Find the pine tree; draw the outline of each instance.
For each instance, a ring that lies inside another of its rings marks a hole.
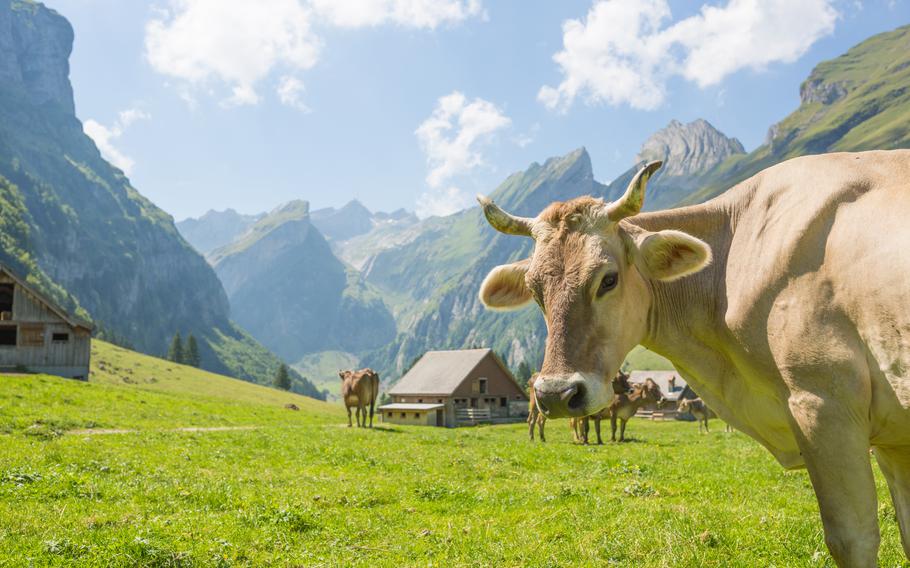
[[[282,363],[277,370],[274,380],[273,385],[277,388],[284,390],[291,390],[291,382],[287,365]]]
[[[516,379],[523,389],[527,389],[528,382],[532,374],[530,366],[523,360],[519,365],[517,369],[516,375]]]
[[[201,361],[197,340],[192,333],[188,336],[184,352],[184,356],[186,364],[196,367],[200,367]]]
[[[182,340],[179,331],[175,333],[175,334],[170,345],[167,355],[168,360],[178,363],[183,363],[185,360],[184,350]]]

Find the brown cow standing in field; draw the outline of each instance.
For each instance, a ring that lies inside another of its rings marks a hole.
[[[684,378],[723,420],[762,443],[785,468],[806,467],[818,500],[828,549],[841,567],[875,567],[879,543],[876,487],[868,452],[871,446],[889,486],[905,552],[910,555],[910,230],[910,150],[809,155],[772,166],[704,204],[641,214],[647,180],[661,165],[653,161],[634,175],[625,194],[613,203],[586,196],[550,205],[534,219],[507,214],[486,198],[479,199],[489,223],[502,232],[536,240],[531,258],[494,268],[481,286],[480,300],[493,309],[512,309],[534,300],[542,308],[548,331],[543,364],[535,389],[539,406],[548,417],[592,415],[607,406],[613,397],[608,380],[637,343],[668,358]]]
[[[699,424],[699,432],[701,432],[703,425],[705,433],[709,432],[708,425],[709,418],[717,418],[716,413],[707,406],[701,398],[696,397],[691,399],[683,399],[678,402],[677,407],[677,411],[681,413],[690,412]],[[733,428],[729,423],[725,423],[725,432],[732,432]]]
[[[541,412],[536,400],[534,385],[538,375],[536,373],[528,380],[529,392],[529,412],[527,420],[529,428],[529,437],[532,442],[534,439],[534,427],[538,425],[539,435],[541,442],[545,442],[545,436],[544,432],[546,420],[546,416]]]
[[[633,385],[631,392],[618,394],[614,396],[613,400],[606,410],[609,415],[611,423],[611,441],[616,441],[617,419],[620,423],[620,433],[619,442],[625,442],[624,434],[628,420],[637,413],[640,408],[649,404],[656,404],[659,408],[664,402],[664,396],[659,386],[650,378],[643,384]],[[597,430],[598,442],[600,439],[600,433],[599,424],[597,424]]]
[[[590,427],[590,421],[594,422],[598,445],[602,445],[601,430],[601,421],[610,417],[611,412],[609,407],[602,411],[591,416],[582,418],[570,418],[570,427],[573,431],[573,438],[575,442],[587,445]],[[612,381],[612,388],[614,393],[614,402],[621,394],[628,393],[633,390],[633,386],[629,382],[629,375],[619,371]],[[614,442],[615,440],[615,426],[614,428]]]
[[[677,410],[681,413],[689,412],[695,417],[699,427],[699,432],[701,432],[703,426],[705,432],[709,432],[708,422],[710,418],[716,417],[715,413],[708,408],[701,398],[696,398],[692,399],[686,399],[680,400],[677,406]]]
[[[352,428],[351,408],[356,406],[356,417],[358,427],[366,427],[366,410],[369,405],[369,427],[372,428],[373,417],[375,404],[378,398],[379,388],[379,375],[371,369],[367,368],[356,371],[351,370],[338,372],[342,382],[341,394],[347,411],[349,422],[348,426]]]

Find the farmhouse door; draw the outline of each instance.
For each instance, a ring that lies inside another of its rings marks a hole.
[[[442,409],[437,409],[436,412],[436,426],[440,427],[444,426],[444,418]]]

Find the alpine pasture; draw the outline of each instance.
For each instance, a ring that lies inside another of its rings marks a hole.
[[[628,443],[585,447],[573,445],[566,421],[550,421],[547,444],[529,443],[525,424],[452,429],[380,425],[373,429],[348,428],[342,407],[192,369],[94,341],[92,380],[86,383],[47,376],[2,376],[0,409],[0,566],[360,566],[554,566],[577,565],[671,566],[833,566],[825,547],[815,499],[806,473],[783,471],[766,451],[740,433],[700,435],[694,423],[630,421]],[[883,529],[882,566],[903,565],[898,528],[883,479],[876,471]]]

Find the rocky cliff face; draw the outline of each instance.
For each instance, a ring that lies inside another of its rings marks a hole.
[[[391,340],[395,333],[395,322],[382,300],[356,271],[347,268],[333,255],[329,244],[313,224],[306,201],[292,201],[277,208],[261,219],[237,241],[212,253],[210,259],[227,291],[235,320],[249,330],[254,337],[286,359],[296,361],[310,353],[327,350],[358,351],[375,348]]]
[[[67,59],[72,47],[73,31],[64,18],[40,4],[23,0],[0,0],[0,183],[2,200],[21,209],[16,223],[0,223],[5,251],[18,251],[18,270],[60,299],[62,289],[84,308],[105,336],[115,338],[149,354],[165,354],[169,338],[177,331],[198,336],[204,368],[267,383],[280,361],[230,322],[227,297],[211,266],[179,236],[172,218],[141,195],[121,171],[106,163],[74,114]]]
[[[56,12],[30,0],[0,0],[0,81],[5,90],[16,91],[28,96],[35,105],[50,103],[61,106],[64,111],[74,113],[73,91],[70,84],[68,59],[71,52],[74,34],[69,22]]]
[[[705,120],[699,119],[686,124],[673,120],[664,128],[651,135],[643,145],[636,159],[638,163],[661,159],[664,163],[660,173],[666,177],[698,176],[708,171],[732,155],[745,153],[744,146],[735,138],[730,138],[721,133]]]
[[[177,223],[176,226],[181,234],[196,250],[205,255],[234,241],[265,214],[249,215],[241,214],[230,208],[224,211],[210,210],[199,218],[189,218]]]

